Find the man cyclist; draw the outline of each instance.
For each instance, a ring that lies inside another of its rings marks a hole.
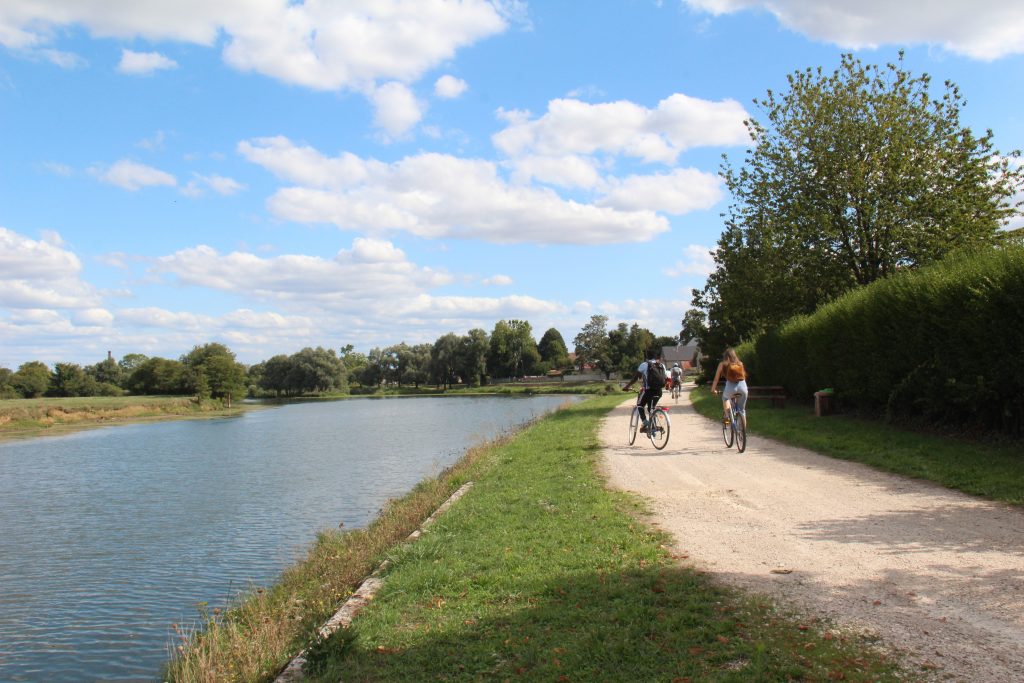
[[[682,381],[683,371],[679,364],[680,363],[674,363],[670,373],[671,378],[672,396],[678,396],[680,390],[680,386]]]
[[[661,397],[666,380],[666,372],[662,360],[662,354],[660,349],[651,349],[648,355],[649,359],[639,365],[633,378],[623,387],[623,391],[630,391],[632,386],[637,380],[641,380],[643,390],[639,395],[637,403],[642,424],[641,431],[646,432],[648,424],[648,420],[645,408],[652,413]]]

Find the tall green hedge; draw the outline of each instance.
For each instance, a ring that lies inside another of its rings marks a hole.
[[[755,384],[781,384],[795,397],[809,399],[817,389],[833,387],[840,404],[863,412],[1004,430],[1019,434],[1024,420],[1024,246],[1008,246],[979,252],[955,255],[933,266],[903,273],[849,293],[809,315],[793,318],[778,329],[738,348]]]

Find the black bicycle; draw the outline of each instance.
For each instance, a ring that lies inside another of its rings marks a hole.
[[[664,449],[668,442],[671,427],[667,407],[657,406],[648,411],[649,416],[647,424],[647,435],[656,449],[660,450]],[[641,421],[640,416],[639,395],[638,402],[634,407],[631,415],[628,432],[628,445],[634,444]]]

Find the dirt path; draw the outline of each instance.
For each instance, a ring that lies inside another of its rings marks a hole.
[[[809,613],[824,616],[836,624],[875,634],[887,645],[906,651],[911,661],[934,670],[936,680],[1002,683],[1024,680],[1024,510],[980,500],[929,484],[884,473],[754,436],[744,454],[725,449],[719,426],[694,412],[686,390],[676,404],[667,395],[663,402],[671,407],[672,435],[666,450],[657,452],[645,437],[628,447],[625,440],[632,400],[613,411],[602,426],[605,471],[612,486],[646,496],[659,526],[673,535],[689,562],[724,581],[771,597]]]

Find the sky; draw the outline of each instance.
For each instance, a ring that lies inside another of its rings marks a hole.
[[[247,365],[309,346],[367,351],[403,342],[416,345],[511,319],[528,320],[537,340],[553,326],[569,344],[594,314],[675,337],[695,289],[705,283],[730,197],[718,174],[723,154],[739,165],[749,144],[744,118],[766,119],[754,100],[786,89],[786,75],[811,67],[834,71],[845,52],[873,65],[895,61],[903,49],[906,70],[957,83],[967,101],[961,120],[979,134],[990,128],[999,151],[1024,148],[1024,3],[1001,0],[598,0],[594,2],[492,0],[1,0],[0,5],[0,366],[15,369],[26,361],[93,363],[134,352],[173,359],[206,342],[224,343]]]

